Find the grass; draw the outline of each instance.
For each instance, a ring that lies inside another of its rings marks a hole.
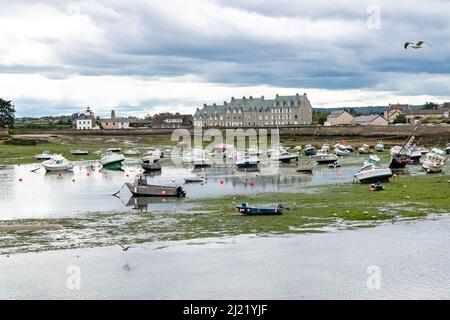
[[[73,218],[53,219],[32,219],[9,221],[0,221],[0,224],[50,224],[63,225],[62,229],[20,234],[9,233],[0,234],[0,254],[10,253],[111,245],[118,242],[131,243],[139,243],[156,241],[196,239],[247,234],[267,235],[272,234],[288,234],[312,232],[324,232],[330,228],[337,229],[350,229],[375,226],[384,221],[396,221],[404,219],[419,219],[431,214],[441,214],[450,213],[449,176],[441,175],[427,175],[423,176],[404,176],[392,179],[390,183],[385,184],[385,190],[378,192],[370,192],[367,185],[351,184],[331,185],[311,187],[303,193],[269,193],[250,196],[229,196],[188,201],[190,205],[185,211],[167,212],[162,211],[142,212],[93,213]],[[248,201],[251,205],[275,205],[281,202],[289,209],[282,216],[243,216],[234,211],[234,206]]]

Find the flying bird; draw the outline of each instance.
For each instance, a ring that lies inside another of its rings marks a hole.
[[[126,251],[133,246],[126,246],[126,247],[119,243],[116,245],[119,245],[122,249],[122,251]]]
[[[409,47],[416,49],[418,49],[422,48],[423,43],[424,44],[426,44],[430,46],[432,45],[423,41],[419,41],[415,43],[413,42],[405,42],[404,47],[404,49],[407,49]]]

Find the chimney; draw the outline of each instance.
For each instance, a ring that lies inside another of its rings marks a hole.
[[[251,99],[253,99],[253,97],[251,96],[248,97]]]
[[[242,99],[245,100],[246,98],[244,95]]]
[[[261,99],[264,100],[264,95],[263,96],[262,94]]]
[[[202,105],[205,107],[208,105],[205,103]]]
[[[115,119],[116,118],[115,114],[115,110],[112,110],[111,113],[111,119]]]
[[[236,99],[233,97],[231,97],[231,100],[234,101]]]

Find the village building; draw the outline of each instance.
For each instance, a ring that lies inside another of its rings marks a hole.
[[[389,104],[387,109],[388,110],[384,112],[384,117],[389,123],[393,123],[399,115],[403,114],[412,108],[407,104],[402,104],[396,103],[398,104]]]
[[[387,125],[389,124],[387,120],[382,116],[377,114],[372,114],[370,115],[364,115],[356,117],[354,117],[351,124],[354,125]]]
[[[192,126],[193,122],[193,116],[188,114],[180,114],[165,113],[159,114],[154,116],[151,122],[151,128],[177,128],[188,127]]]
[[[193,118],[194,126],[221,127],[251,127],[272,126],[295,125],[308,125],[312,123],[312,107],[305,93],[302,95],[297,94],[290,96],[281,96],[277,94],[275,99],[266,99],[262,96],[258,98],[251,97],[239,99],[232,97],[229,102],[224,101],[222,105],[213,104],[209,105],[205,104],[202,109],[197,108]]]
[[[433,121],[440,122],[444,120],[450,120],[450,108],[440,108],[436,109],[418,109],[405,112],[406,119],[408,123],[412,123],[413,124],[425,122],[429,121]]]
[[[91,107],[87,107],[84,113],[80,113],[75,120],[75,125],[77,130],[90,130],[98,128],[96,124],[96,119],[94,113],[90,108]]]
[[[130,127],[130,119],[116,117],[115,112],[113,109],[111,112],[111,118],[107,119],[102,119],[101,122],[101,127],[104,129],[129,129]]]
[[[323,124],[326,126],[350,125],[352,123],[353,117],[351,114],[344,110],[340,110],[342,111],[334,111],[329,114],[327,118],[327,121]]]

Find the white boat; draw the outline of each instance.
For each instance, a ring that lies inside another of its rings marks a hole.
[[[432,150],[426,155],[422,165],[425,170],[429,173],[434,173],[441,172],[443,169],[445,165],[447,158],[446,152],[440,149],[436,148],[432,148]]]
[[[321,150],[317,151],[319,152],[311,158],[319,164],[328,164],[336,162],[338,160],[338,156],[334,154],[329,154],[325,151],[321,149]]]
[[[108,147],[107,152],[114,152],[118,153],[121,152],[121,148],[115,147],[111,148],[109,148]]]
[[[242,156],[238,155],[235,164],[238,169],[255,170],[257,170],[260,162],[259,158],[255,156],[248,155]]]
[[[282,153],[287,153],[287,148],[281,145],[275,145],[273,146],[267,150],[267,156],[270,157],[271,157],[273,153],[281,154]]]
[[[393,173],[391,169],[387,168],[380,168],[371,163],[367,163],[362,167],[358,173],[354,174],[354,176],[360,184],[361,183],[366,183],[387,182],[392,177]]]
[[[384,150],[384,145],[383,141],[380,140],[380,142],[379,140],[375,146],[375,151],[379,152],[383,152]]]
[[[366,144],[363,144],[359,149],[358,147],[358,152],[361,154],[366,154],[370,153],[370,146]]]
[[[33,157],[37,160],[47,160],[51,159],[53,155],[49,153],[51,152],[47,151],[44,151],[40,154],[38,154]]]
[[[74,155],[88,155],[89,153],[89,151],[88,150],[84,150],[78,149],[76,150],[71,150],[71,153]]]
[[[324,142],[321,148],[321,150],[328,152],[330,149],[330,148],[329,144],[325,143]]]
[[[164,155],[162,151],[160,149],[156,148],[149,148],[144,155],[144,157],[149,157],[158,158],[158,159],[163,157]]]
[[[123,154],[128,155],[138,155],[141,153],[137,150],[128,150]]]
[[[100,162],[103,167],[107,169],[120,169],[122,165],[122,163],[125,159],[124,155],[109,151],[101,157]]]
[[[335,147],[334,151],[336,155],[341,156],[346,156],[350,154],[350,153],[344,145],[338,144],[333,147]]]
[[[302,146],[296,146],[292,149],[296,152],[300,152],[298,151],[302,150]]]
[[[157,171],[161,170],[160,158],[156,158],[152,156],[146,156],[141,159],[141,167],[146,171]]]
[[[288,163],[292,161],[293,160],[297,160],[299,156],[298,153],[294,154],[290,154],[286,149],[281,149],[277,150],[273,150],[271,153],[271,160],[274,161],[279,161],[284,163]]]
[[[310,144],[306,144],[308,145],[305,145],[304,152],[306,156],[312,156],[316,154],[316,152],[314,146]]]
[[[73,167],[73,163],[68,160],[61,155],[53,155],[50,159],[43,162],[42,164],[44,167],[46,171],[67,171],[72,169]]]

